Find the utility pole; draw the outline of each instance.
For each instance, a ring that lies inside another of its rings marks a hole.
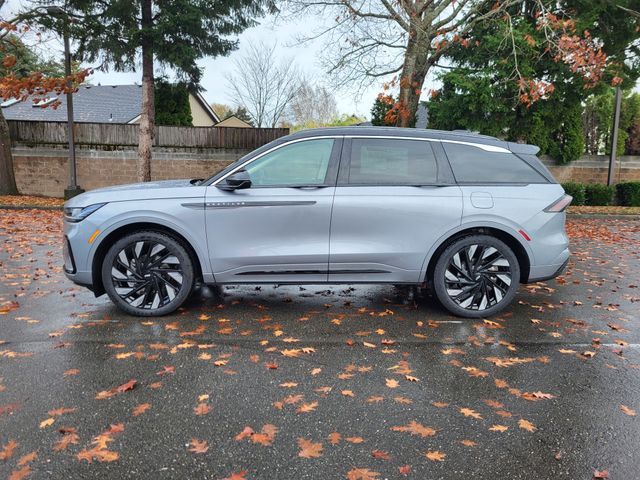
[[[608,174],[607,185],[611,186],[614,182],[614,174],[616,159],[616,155],[618,139],[619,122],[621,106],[621,91],[620,86],[616,87],[614,116],[613,121],[612,136],[610,156]]]
[[[64,46],[64,58],[66,82],[67,129],[69,158],[69,185],[64,191],[64,196],[65,200],[69,199],[79,194],[84,192],[77,183],[76,157],[74,133],[73,125],[74,121],[72,85],[71,56],[68,23],[70,21],[67,12],[59,6],[47,7],[48,13],[61,19],[62,23],[62,30]]]

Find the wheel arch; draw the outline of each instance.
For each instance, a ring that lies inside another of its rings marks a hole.
[[[105,293],[101,272],[102,268],[102,263],[107,252],[111,245],[118,240],[128,234],[139,231],[153,231],[171,236],[175,240],[181,243],[188,253],[195,268],[195,280],[202,279],[203,275],[203,260],[199,256],[189,240],[182,234],[175,229],[163,224],[146,221],[137,221],[119,226],[108,232],[96,247],[91,261],[92,283],[92,289],[95,295],[99,296]]]
[[[469,226],[448,234],[441,238],[437,245],[429,253],[425,262],[426,266],[423,272],[423,278],[425,282],[429,283],[432,278],[436,263],[441,253],[453,242],[463,237],[478,234],[490,235],[502,241],[510,247],[516,256],[520,267],[520,283],[527,283],[529,276],[532,261],[530,253],[520,240],[510,232],[505,229],[493,226]]]

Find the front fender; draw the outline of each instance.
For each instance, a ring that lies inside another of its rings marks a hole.
[[[163,211],[146,209],[126,210],[126,205],[120,204],[121,212],[113,212],[103,223],[98,226],[101,232],[91,246],[87,256],[87,265],[91,266],[97,253],[109,235],[121,228],[137,224],[147,224],[156,225],[174,231],[185,239],[196,253],[205,281],[213,281],[207,252],[206,233],[204,222],[204,210],[195,210],[179,205],[167,208]]]

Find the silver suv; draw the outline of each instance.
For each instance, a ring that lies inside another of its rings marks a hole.
[[[98,296],[106,292],[115,304],[132,315],[155,316],[172,312],[186,300],[197,282],[212,284],[324,284],[358,283],[429,284],[442,305],[456,316],[484,317],[496,314],[512,302],[520,283],[541,281],[559,275],[569,260],[564,210],[572,201],[536,156],[537,147],[464,132],[388,128],[348,127],[301,131],[279,139],[252,152],[209,179],[164,181],[91,190],[66,202],[64,212],[64,270],[70,279],[91,289]]]

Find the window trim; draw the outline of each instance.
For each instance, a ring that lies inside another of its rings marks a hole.
[[[443,162],[433,142],[438,140],[412,137],[388,136],[373,136],[367,135],[357,136],[353,136],[346,136],[343,145],[343,149],[338,176],[337,186],[344,187],[435,187],[456,186],[452,178],[447,181],[444,169],[450,169],[449,165]],[[395,140],[428,141],[436,165],[437,171],[436,181],[428,183],[349,183],[349,172],[351,163],[352,143],[353,139],[364,140]]]
[[[460,140],[441,139],[399,135],[380,135],[336,134],[334,135],[321,135],[289,140],[274,146],[246,160],[241,162],[236,165],[232,164],[207,180],[201,185],[208,186],[214,186],[223,181],[230,175],[243,168],[250,163],[273,151],[294,143],[319,139],[335,139],[334,150],[339,143],[342,147],[342,154],[337,155],[338,158],[333,158],[335,151],[333,151],[328,170],[336,169],[337,184],[335,179],[327,185],[299,185],[295,187],[288,185],[278,188],[291,188],[310,186],[320,187],[327,186],[387,186],[383,184],[366,185],[362,184],[352,184],[341,182],[341,173],[345,162],[349,162],[347,145],[351,139],[385,139],[410,140],[431,142],[439,169],[446,178],[433,184],[414,186],[433,186],[440,187],[447,186],[464,185],[464,182],[457,182],[442,143],[451,143],[472,146],[490,152],[515,154],[504,147]],[[279,187],[261,187],[257,186],[251,188],[277,188]],[[495,185],[505,185],[503,182]],[[548,182],[539,182],[543,185]],[[396,184],[391,186],[404,186]],[[448,170],[449,175],[445,174]]]
[[[251,189],[275,188],[301,188],[308,187],[321,188],[335,186],[341,149],[342,149],[342,136],[318,136],[314,137],[308,137],[292,140],[275,146],[241,163],[211,182],[208,186],[216,186],[223,181],[229,176],[268,154],[290,145],[306,141],[329,139],[334,140],[330,156],[324,183],[320,184],[305,184],[259,185],[252,186]]]

